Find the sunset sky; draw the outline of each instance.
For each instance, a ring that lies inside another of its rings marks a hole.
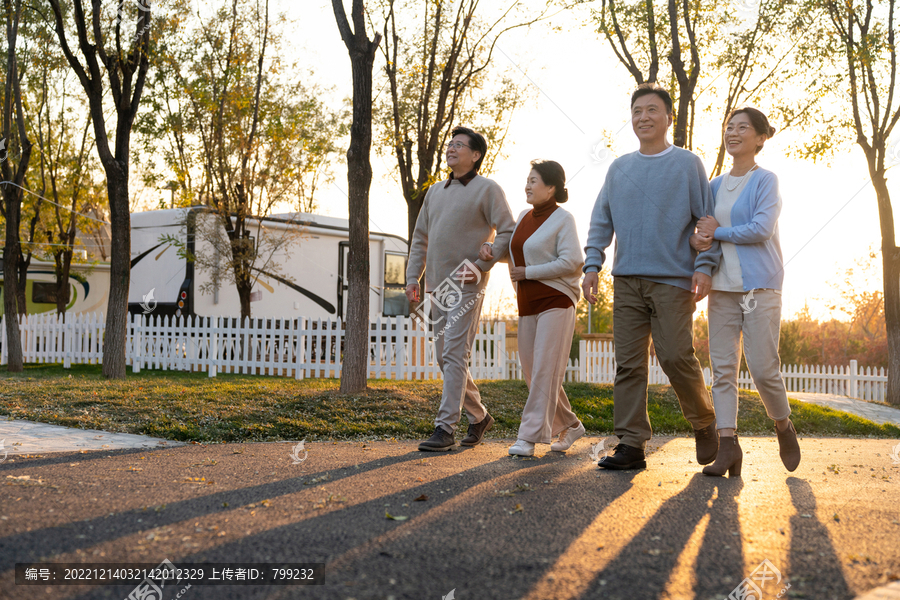
[[[617,132],[611,151],[616,156],[638,149],[629,119],[629,96],[635,84],[600,36],[585,24],[585,14],[563,14],[553,19],[554,32],[546,25],[512,32],[501,38],[495,58],[496,69],[505,69],[536,92],[528,106],[514,114],[502,159],[491,176],[504,187],[514,217],[527,207],[522,191],[532,158],[556,159],[567,170],[570,200],[564,207],[576,216],[582,245],[586,238],[590,214],[610,161],[597,162],[604,155],[595,151],[604,131]],[[787,158],[790,146],[802,141],[807,132],[787,130],[768,141],[757,162],[779,175],[784,206],[780,221],[781,240],[786,266],[783,315],[789,319],[807,303],[818,318],[827,315],[826,302],[837,295],[829,283],[841,281],[843,272],[872,247],[881,247],[875,194],[868,180],[865,159],[857,146],[849,146],[830,159],[830,165]],[[301,7],[284,2],[279,9],[302,21],[303,41],[295,45],[303,67],[312,71],[312,82],[332,90],[327,94],[336,102],[351,95],[350,62],[336,26],[330,0],[309,0]],[[370,196],[371,228],[406,236],[406,206],[396,178],[396,165],[390,153],[372,152],[372,162],[375,175]],[[346,168],[342,163],[336,170],[335,183],[319,195],[320,214],[347,217]],[[695,141],[708,170],[712,168],[719,135],[717,115],[710,115],[708,123],[695,130]],[[504,268],[493,269],[487,306],[513,294]],[[376,60],[375,91],[380,92],[384,80],[377,71],[384,67],[381,56]],[[900,198],[900,185],[889,181],[892,194]]]

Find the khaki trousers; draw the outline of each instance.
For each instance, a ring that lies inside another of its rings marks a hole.
[[[456,431],[461,415],[461,410],[465,408],[470,424],[478,423],[487,416],[487,411],[481,402],[480,394],[471,376],[468,365],[472,344],[476,335],[480,317],[483,298],[482,290],[486,287],[486,275],[479,286],[472,284],[463,287],[459,303],[446,310],[433,301],[431,308],[431,317],[434,322],[436,357],[443,374],[443,390],[441,403],[434,423],[452,434]]]
[[[529,393],[523,412],[517,438],[533,443],[549,444],[553,438],[568,428],[578,426],[579,420],[572,410],[562,386],[564,378],[575,326],[575,308],[552,308],[536,315],[518,317],[518,343],[520,359]]]
[[[647,406],[647,392],[649,368],[649,345],[652,337],[657,357],[677,396],[684,416],[695,430],[705,428],[715,420],[715,415],[699,362],[694,353],[692,331],[695,306],[692,293],[681,288],[634,277],[614,277],[614,341],[617,366],[614,389],[614,419],[615,433],[623,444],[643,449],[652,435]]]
[[[782,299],[780,291],[765,289],[755,289],[751,298],[748,293],[712,291],[709,297],[709,337],[710,357],[714,379],[712,389],[718,429],[737,428],[738,392],[737,384],[742,346],[751,376],[769,417],[775,420],[786,419],[791,413],[784,384],[780,371],[779,342]]]

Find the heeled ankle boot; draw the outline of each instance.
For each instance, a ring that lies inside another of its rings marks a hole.
[[[714,476],[724,476],[727,470],[730,477],[740,476],[741,470],[743,453],[738,441],[736,433],[734,436],[720,436],[719,441],[719,449],[715,462],[702,470],[703,474]]]
[[[788,421],[788,428],[783,431],[776,426],[776,432],[779,445],[781,460],[788,471],[792,472],[796,470],[800,462],[801,454],[796,431],[791,421]]]

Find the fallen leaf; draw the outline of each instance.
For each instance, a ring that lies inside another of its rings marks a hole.
[[[389,512],[385,511],[385,515],[386,519],[398,521],[403,521],[408,519],[410,517],[406,516],[395,516],[390,514]]]
[[[428,500],[428,496],[424,494],[421,495],[414,499],[414,501],[426,501]]]

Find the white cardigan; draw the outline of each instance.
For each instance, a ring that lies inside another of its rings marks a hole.
[[[523,250],[525,260],[526,280],[536,280],[565,294],[577,305],[581,295],[580,283],[584,258],[578,236],[574,216],[559,206],[524,243]],[[520,214],[517,220],[516,229],[526,214],[533,209],[528,209]],[[511,248],[507,258],[513,266],[521,266],[515,264]],[[511,239],[516,235],[514,230]]]

